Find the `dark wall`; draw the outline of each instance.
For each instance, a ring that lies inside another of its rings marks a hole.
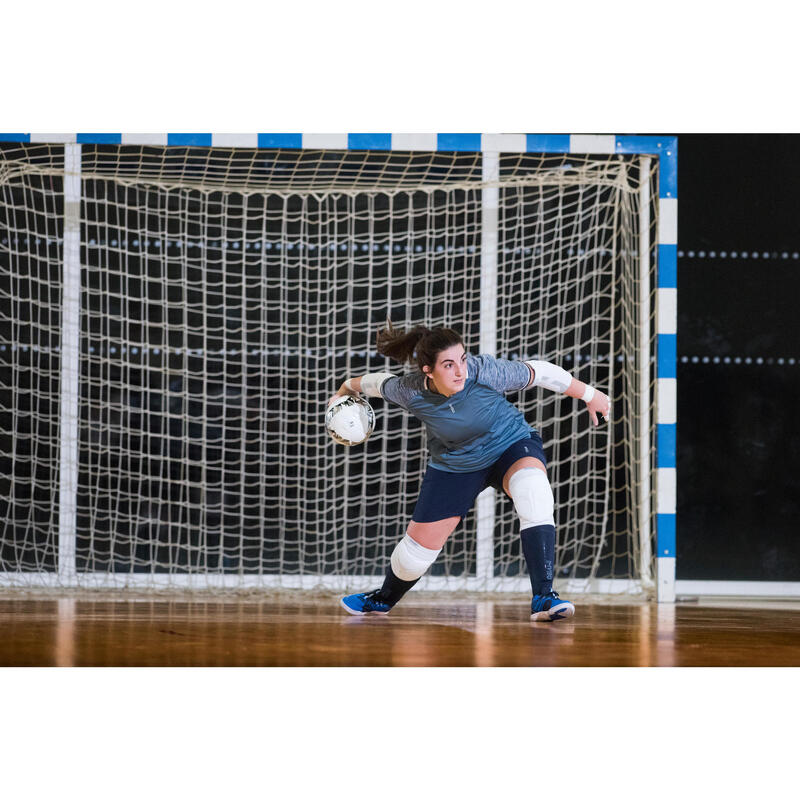
[[[797,308],[800,297],[800,135],[693,135],[679,136],[678,355],[678,506],[677,577],[683,579],[800,580],[800,325]]]

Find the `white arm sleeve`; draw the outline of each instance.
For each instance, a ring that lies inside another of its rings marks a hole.
[[[394,376],[390,373],[370,373],[361,377],[361,391],[368,396],[373,397],[381,397],[380,388],[384,381]]]
[[[534,377],[533,386],[542,386],[556,392],[564,393],[569,386],[572,380],[572,375],[562,368],[549,362],[539,361],[525,361],[534,370]]]

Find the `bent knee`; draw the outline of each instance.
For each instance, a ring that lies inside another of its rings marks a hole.
[[[392,570],[397,577],[405,581],[414,581],[423,575],[435,560],[441,549],[431,549],[423,546],[406,534],[396,546],[391,556],[390,561]]]
[[[508,489],[520,521],[521,529],[542,525],[554,525],[554,497],[546,473],[535,467],[526,467],[515,472],[508,481]]]

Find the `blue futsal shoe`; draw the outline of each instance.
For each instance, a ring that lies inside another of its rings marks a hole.
[[[531,621],[553,621],[574,616],[575,608],[573,604],[566,600],[560,599],[556,592],[552,591],[544,595],[535,595],[532,600],[531,605]]]
[[[355,615],[363,615],[372,613],[381,614],[387,614],[393,607],[381,601],[378,597],[380,590],[374,590],[373,592],[354,594],[346,596],[340,600],[341,606],[349,613]]]

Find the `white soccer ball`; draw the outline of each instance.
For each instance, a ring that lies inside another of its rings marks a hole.
[[[363,443],[368,439],[374,429],[375,418],[373,410],[366,400],[355,396],[348,395],[337,398],[327,409],[325,416],[325,427],[332,438],[338,443],[349,446]]]

